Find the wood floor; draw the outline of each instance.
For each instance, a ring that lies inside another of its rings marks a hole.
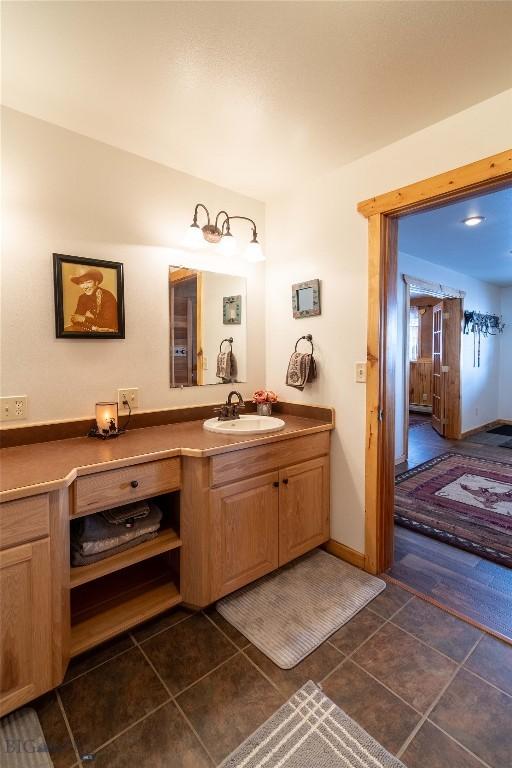
[[[385,576],[416,594],[422,595],[435,604],[512,643],[512,570],[459,549],[409,530],[395,526],[395,562]],[[512,451],[487,443],[484,436],[481,443],[475,435],[470,440],[456,441],[443,439],[427,424],[412,427],[409,432],[409,461],[396,467],[398,473],[451,450],[475,456],[512,460]]]

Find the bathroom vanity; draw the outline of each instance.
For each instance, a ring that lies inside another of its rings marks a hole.
[[[9,712],[63,681],[69,659],[182,602],[198,609],[247,584],[329,539],[329,448],[333,419],[332,409],[280,405],[285,425],[280,431],[259,435],[211,433],[203,429],[202,419],[132,430],[116,440],[100,441],[84,438],[65,439],[3,449],[0,500],[1,662],[0,715]],[[70,523],[72,519],[142,499],[156,499],[164,514],[158,537],[90,565],[70,568]]]

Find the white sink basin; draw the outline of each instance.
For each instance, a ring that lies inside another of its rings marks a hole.
[[[256,414],[250,414],[248,415],[241,415],[239,419],[224,421],[220,421],[216,418],[207,419],[202,425],[205,430],[222,434],[260,434],[269,432],[278,431],[284,428],[285,422],[281,419],[270,416],[260,416]]]

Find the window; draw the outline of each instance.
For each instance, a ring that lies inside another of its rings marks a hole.
[[[417,306],[410,306],[409,325],[409,361],[417,361],[419,354],[419,332],[420,318],[419,311]]]

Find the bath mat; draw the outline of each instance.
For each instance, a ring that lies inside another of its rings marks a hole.
[[[223,762],[221,768],[323,768],[405,768],[404,764],[389,753],[334,703],[310,680]]]
[[[503,424],[488,431],[489,433],[503,435],[507,436],[512,437],[512,425]]]
[[[3,768],[54,768],[51,760],[38,717],[34,709],[30,708],[22,708],[0,719],[0,763]]]
[[[290,669],[296,665],[372,600],[385,588],[386,583],[325,552],[317,549],[312,552],[226,597],[217,603],[217,611],[244,635],[263,653],[282,669]]]
[[[395,522],[400,525],[474,553],[484,558],[512,567],[512,463],[454,453],[446,453],[397,476],[395,494]]]

